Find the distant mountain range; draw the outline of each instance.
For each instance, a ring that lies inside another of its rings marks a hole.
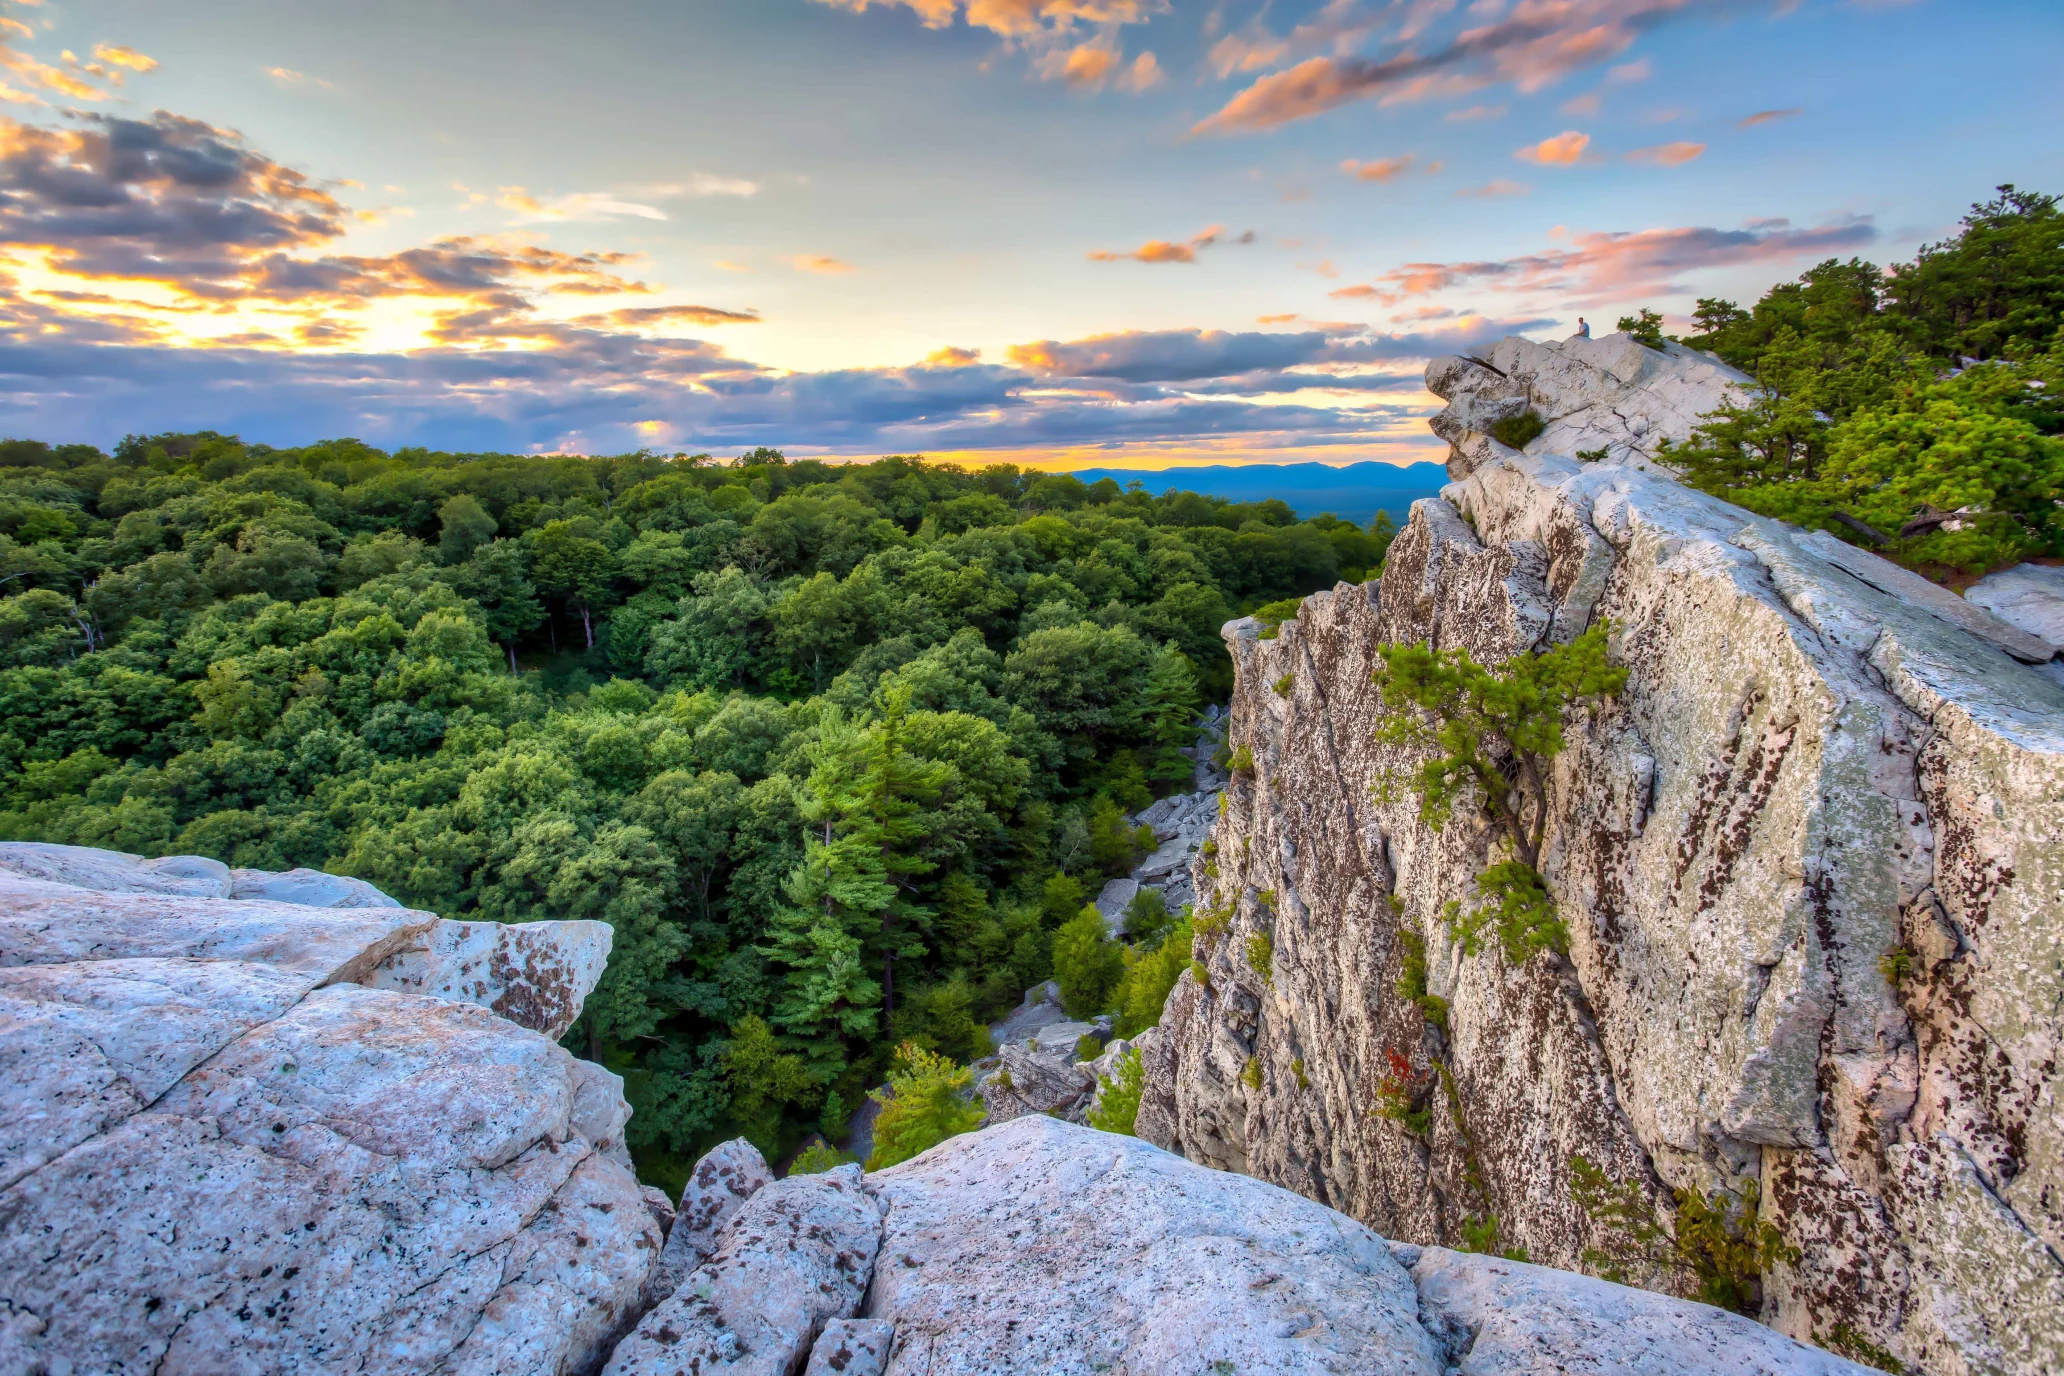
[[[1425,462],[1402,466],[1370,461],[1336,467],[1318,463],[1223,465],[1180,467],[1149,471],[1114,468],[1088,468],[1073,471],[1086,484],[1108,476],[1125,485],[1137,479],[1154,495],[1178,489],[1239,501],[1283,500],[1305,518],[1325,512],[1365,525],[1379,509],[1388,511],[1394,523],[1403,526],[1412,501],[1436,495],[1449,480],[1444,464]]]

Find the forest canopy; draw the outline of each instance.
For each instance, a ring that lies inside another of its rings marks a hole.
[[[1051,971],[1052,936],[1139,847],[1121,814],[1190,782],[1198,706],[1230,688],[1219,626],[1249,609],[1371,573],[1391,531],[1178,492],[1161,496],[1001,466],[969,471],[905,457],[844,466],[755,451],[730,462],[646,453],[596,458],[379,451],[351,439],[283,450],[207,432],[129,437],[113,451],[8,440],[0,456],[0,837],[199,855],[254,868],[308,866],[364,876],[407,904],[459,919],[601,918],[616,929],[610,966],[569,1043],[624,1074],[636,1109],[630,1137],[649,1177],[666,1180],[711,1140],[743,1131],[775,1151],[857,1109],[901,1042],[963,1060],[987,1050],[986,1023]]]
[[[1697,302],[1695,331],[1679,342],[1714,354],[1754,376],[1763,390],[1749,403],[1724,408],[1686,442],[1663,455],[1694,485],[1763,514],[1825,530],[1945,581],[1958,582],[2031,558],[2064,556],[2064,218],[2056,197],[2005,187],[1966,214],[1956,235],[1887,270],[1860,260],[1829,260],[1766,293],[1751,309],[1720,298]]]

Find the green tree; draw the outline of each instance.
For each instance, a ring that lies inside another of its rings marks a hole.
[[[1086,906],[1053,934],[1053,967],[1064,1008],[1075,1018],[1085,1018],[1103,1011],[1125,970],[1119,945],[1110,938],[1103,915],[1093,905]]]
[[[1133,1136],[1144,1085],[1143,1055],[1136,1046],[1120,1054],[1113,1063],[1114,1077],[1099,1077],[1100,1091],[1096,1104],[1087,1115],[1088,1125],[1099,1130]]]
[[[873,1149],[867,1162],[867,1170],[880,1170],[910,1159],[944,1141],[979,1126],[985,1111],[971,1099],[972,1071],[934,1053],[907,1042],[897,1048],[886,1088],[869,1093],[881,1109],[874,1123]]]
[[[557,598],[579,614],[587,648],[594,648],[593,614],[612,602],[618,561],[607,544],[585,532],[594,526],[588,521],[560,520],[549,522],[531,538],[533,561],[532,575],[539,589]]]
[[[446,565],[464,564],[494,538],[498,527],[494,518],[476,498],[466,493],[459,493],[447,500],[439,509],[439,559]]]

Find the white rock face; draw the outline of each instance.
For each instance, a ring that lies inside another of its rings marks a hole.
[[[1509,341],[1490,355],[1505,377],[1460,359],[1430,366],[1428,384],[1456,401],[1437,426],[1456,447],[1445,499],[1418,503],[1377,584],[1312,596],[1271,641],[1243,622],[1226,628],[1238,672],[1230,730],[1257,765],[1230,787],[1214,865],[1198,864],[1199,901],[1225,910],[1229,925],[1205,952],[1206,984],[1182,977],[1151,1049],[1138,1131],[1193,1158],[1286,1185],[1411,1243],[1459,1243],[1463,1224],[1496,1217],[1506,1243],[1559,1267],[1608,1239],[1571,1199],[1568,1162],[1578,1152],[1670,1211],[1666,1187],[1761,1188],[1762,1212],[1803,1255],[1767,1278],[1763,1318],[1784,1332],[1938,1372],[2064,1370],[2064,1123],[2056,1088],[2064,981],[2064,685],[2014,656],[2030,649],[2022,632],[1862,551],[1752,516],[1639,466],[1554,457],[1569,435],[1499,454],[1473,425],[1524,374],[1545,414],[1595,427],[1603,408],[1643,442],[1680,434],[1723,376],[1701,360],[1642,350],[1634,370],[1603,368],[1593,350]],[[1465,816],[1436,834],[1408,796],[1386,803],[1371,787],[1418,761],[1375,745],[1377,647],[1427,639],[1488,662],[1564,641],[1604,618],[1630,682],[1614,702],[1573,715],[1550,782],[1551,824],[1542,864],[1570,949],[1509,968],[1495,948],[1465,957],[1439,917],[1491,859]],[[1397,992],[1410,938],[1424,943],[1430,993],[1447,1001],[1444,1028]],[[1387,1077],[1427,1119],[1424,1134],[1370,1111]],[[1249,940],[1268,936],[1270,977],[1251,967]]]
[[[723,1229],[751,1197],[774,1178],[762,1154],[744,1138],[735,1138],[711,1150],[697,1162],[675,1208],[673,1221],[653,1284],[653,1294],[662,1299],[672,1295],[686,1277],[714,1255]]]
[[[1964,596],[1971,603],[2060,650],[2064,650],[2064,568],[2030,564],[2025,564],[1991,574],[1967,590]]]
[[[881,1239],[881,1207],[861,1183],[860,1167],[848,1165],[823,1174],[794,1176],[767,1185],[749,1199],[726,1228],[714,1257],[690,1274],[673,1296],[651,1311],[614,1351],[603,1376],[674,1376],[678,1373],[734,1373],[738,1376],[788,1376],[806,1361],[826,1320],[852,1317],[865,1293]]]
[[[883,1321],[863,1319],[833,1319],[828,1321],[812,1350],[804,1376],[881,1376],[887,1365],[894,1335],[893,1326]]]
[[[477,1004],[556,1040],[566,1034],[604,971],[614,935],[608,924],[596,921],[545,921],[517,924],[443,920],[391,956],[362,981],[370,987],[393,989]]]
[[[1526,1376],[1549,1371],[1577,1376],[1776,1376],[1781,1373],[1845,1376],[1863,1369],[1846,1359],[1803,1346],[1738,1315],[1547,1268],[1437,1248],[1397,1248],[1417,1287],[1421,1322],[1452,1337],[1449,1355],[1459,1376]]]
[[[481,1006],[358,986],[398,950],[434,931],[436,918],[389,904],[313,906],[235,897],[231,874],[70,848],[9,848],[0,889],[0,1372],[330,1372],[569,1373],[593,1368],[636,1312],[661,1236],[620,1153],[627,1110],[617,1077]]]
[[[1849,1376],[1862,1369],[1717,1310],[1536,1267],[1406,1248],[1428,1280],[1422,1287],[1385,1241],[1358,1223],[1288,1191],[1243,1176],[1206,1171],[1140,1141],[1033,1116],[958,1138],[866,1180],[885,1206],[882,1241],[865,1315],[895,1327],[888,1372],[1082,1373],[1380,1373],[1413,1376],[1485,1372],[1759,1372]],[[1683,1339],[1682,1364],[1655,1364],[1655,1337],[1667,1332]],[[1515,1290],[1507,1309],[1484,1302],[1502,1284]],[[1530,1368],[1512,1364],[1519,1353],[1539,1358]]]
[[[399,907],[400,903],[365,881],[306,868],[298,868],[285,872],[271,872],[248,869],[232,869],[230,897],[240,899],[266,899],[315,907]]]

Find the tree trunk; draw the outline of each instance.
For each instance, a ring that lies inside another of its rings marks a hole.
[[[557,656],[556,635],[556,618],[548,613],[547,619],[548,633],[552,655]]]
[[[591,650],[594,646],[594,640],[589,608],[584,604],[581,608],[581,615],[587,649]]]
[[[893,976],[893,953],[884,953],[884,1009],[885,1019],[892,1018],[894,1009]]]
[[[508,656],[512,676],[519,676],[519,670],[516,655],[512,643],[505,646]]]

